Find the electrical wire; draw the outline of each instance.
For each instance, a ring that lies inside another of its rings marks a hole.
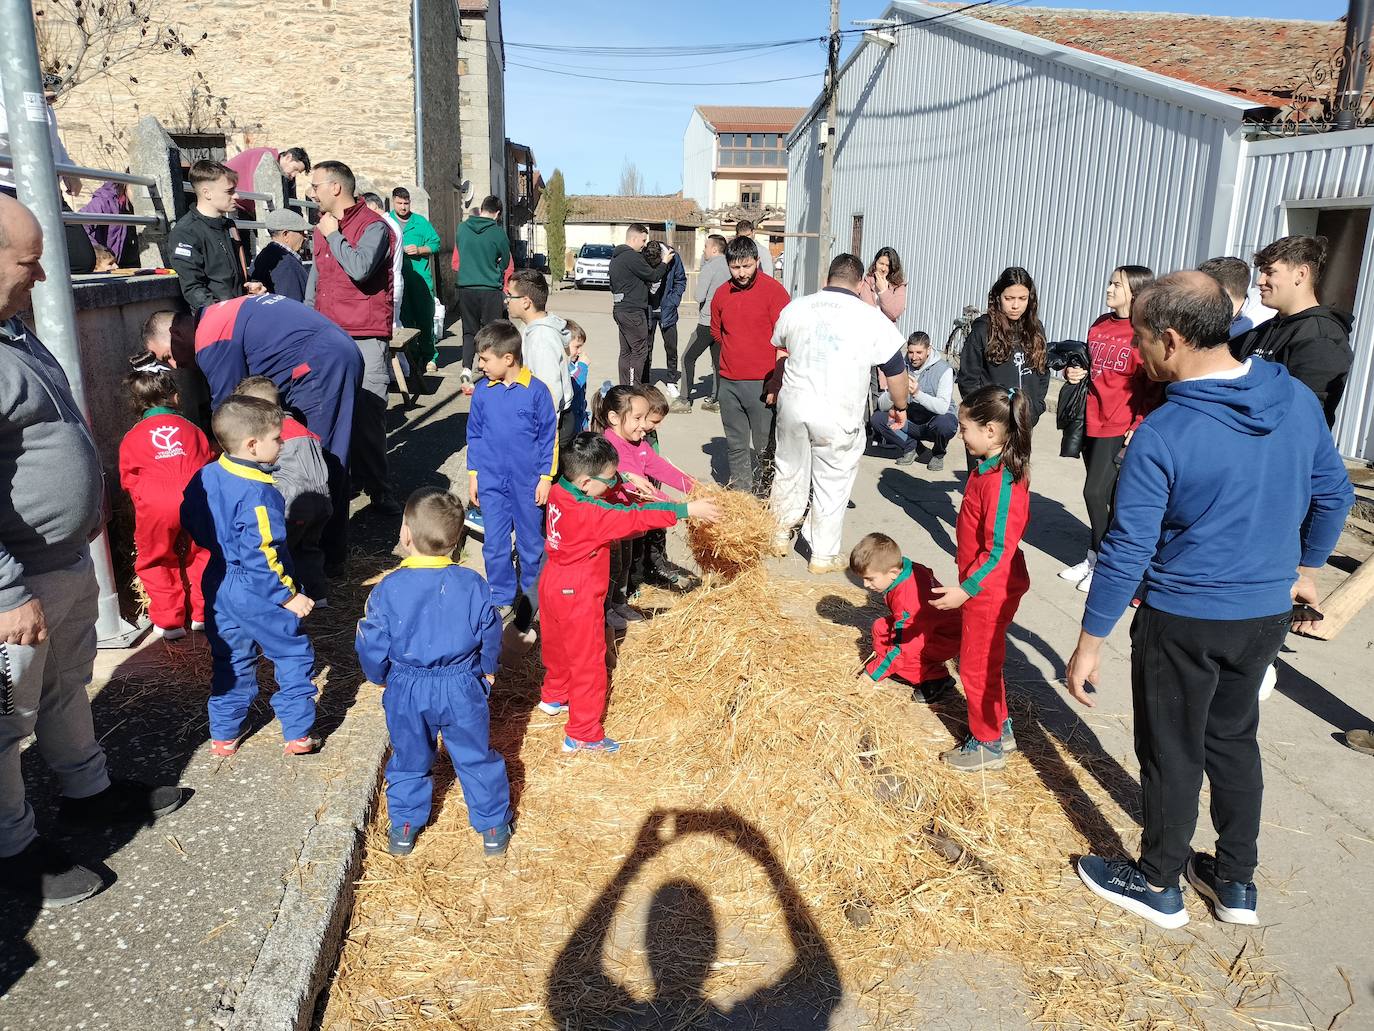
[[[507,60],[507,67],[514,67],[557,75],[564,77],[598,81],[644,85],[687,87],[740,86],[759,85],[802,80],[815,78],[824,72],[815,72],[799,75],[766,79],[739,81],[672,81],[611,77],[602,75],[574,73]]]

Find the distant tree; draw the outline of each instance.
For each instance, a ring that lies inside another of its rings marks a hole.
[[[198,40],[191,40],[167,19],[164,0],[33,0],[33,15],[42,72],[61,80],[55,91],[59,97],[80,84],[104,75],[119,79],[118,66],[143,55],[164,54],[183,57],[194,57],[196,44],[208,38],[204,32]],[[138,79],[126,75],[128,81],[136,84]]]
[[[545,188],[544,199],[547,215],[546,229],[550,278],[552,283],[562,282],[565,274],[566,221],[570,210],[561,170],[555,169]]]
[[[619,192],[623,196],[639,196],[645,194],[645,185],[643,176],[636,164],[627,157],[622,167]]]

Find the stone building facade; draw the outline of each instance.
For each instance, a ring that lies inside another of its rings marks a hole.
[[[458,0],[461,17],[461,38],[458,45],[459,125],[464,144],[462,175],[469,184],[469,206],[476,206],[488,195],[498,196],[507,210],[514,199],[507,196],[507,160],[505,127],[504,68],[505,58],[499,0]]]
[[[393,186],[421,187],[429,194],[428,213],[448,248],[462,210],[457,52],[459,27],[453,0],[167,0],[158,10],[194,47],[195,55],[145,54],[117,66],[110,74],[79,84],[59,99],[56,109],[66,146],[76,161],[97,167],[123,167],[130,129],[144,114],[156,116],[190,156],[229,156],[254,146],[305,147],[313,161],[336,159],[349,164],[365,187],[387,194]],[[412,45],[413,2],[419,8],[421,119],[416,133],[416,63]]]

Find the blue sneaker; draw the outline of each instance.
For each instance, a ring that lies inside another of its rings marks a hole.
[[[482,832],[483,851],[485,856],[492,857],[503,855],[507,850],[512,834],[512,828],[510,823],[505,823]]]
[[[468,531],[480,534],[484,534],[484,519],[480,509],[473,507],[469,507],[466,512],[465,517],[465,524]]]
[[[1189,918],[1183,903],[1181,890],[1175,886],[1156,893],[1149,887],[1144,876],[1133,862],[1088,855],[1081,857],[1077,865],[1077,871],[1082,881],[1093,893],[1125,910],[1164,928],[1173,929],[1187,925]]]
[[[414,827],[408,822],[398,828],[394,826],[390,829],[388,844],[388,850],[390,854],[400,856],[409,855],[414,851],[416,837],[420,828]]]
[[[1018,751],[1018,746],[1016,740],[1012,723],[1012,719],[1009,716],[1003,723],[1000,743],[1004,754],[1009,754]]]
[[[1215,918],[1221,922],[1249,925],[1257,925],[1257,889],[1253,882],[1245,883],[1220,879],[1216,873],[1216,861],[1212,855],[1205,853],[1194,853],[1186,868],[1186,879],[1196,892],[1210,902]]]
[[[541,700],[538,704],[539,710],[547,715],[554,716],[560,715],[566,712],[567,707],[567,703],[557,702],[546,702]]]
[[[1000,739],[992,742],[980,742],[970,735],[960,747],[942,753],[941,758],[945,763],[960,772],[974,772],[1003,769],[1006,761]]]
[[[566,753],[586,751],[600,752],[610,754],[620,751],[620,744],[607,736],[597,742],[584,742],[575,740],[565,735],[562,750]]]

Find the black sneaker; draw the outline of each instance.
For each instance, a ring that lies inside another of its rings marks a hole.
[[[666,590],[675,590],[679,584],[679,577],[666,568],[650,568],[644,576],[643,581],[645,585]]]
[[[368,509],[371,514],[386,517],[394,517],[403,514],[403,509],[399,502],[389,492],[375,496],[369,495],[370,503]]]
[[[483,851],[486,857],[496,857],[506,853],[512,834],[512,828],[510,823],[506,823],[482,832]]]
[[[89,827],[108,826],[120,823],[140,823],[147,824],[180,808],[186,800],[187,794],[179,786],[151,786],[134,780],[112,779],[109,787],[94,795],[78,799],[62,796],[58,808],[59,818],[65,823]]]
[[[78,903],[100,892],[105,885],[103,879],[93,871],[76,863],[61,849],[40,837],[16,855],[0,859],[0,882],[11,894],[40,902],[43,908],[58,908]]]
[[[1228,923],[1250,925],[1257,925],[1257,890],[1254,883],[1223,880],[1217,876],[1215,858],[1207,853],[1194,853],[1186,867],[1186,878],[1195,891],[1208,901],[1217,920]]]
[[[411,854],[414,850],[416,837],[420,828],[416,828],[407,822],[398,828],[394,826],[390,829],[388,840],[388,852],[393,855],[403,856]]]
[[[946,676],[939,678],[920,682],[914,685],[912,691],[912,700],[919,703],[931,704],[937,701],[956,686],[953,677]]]

